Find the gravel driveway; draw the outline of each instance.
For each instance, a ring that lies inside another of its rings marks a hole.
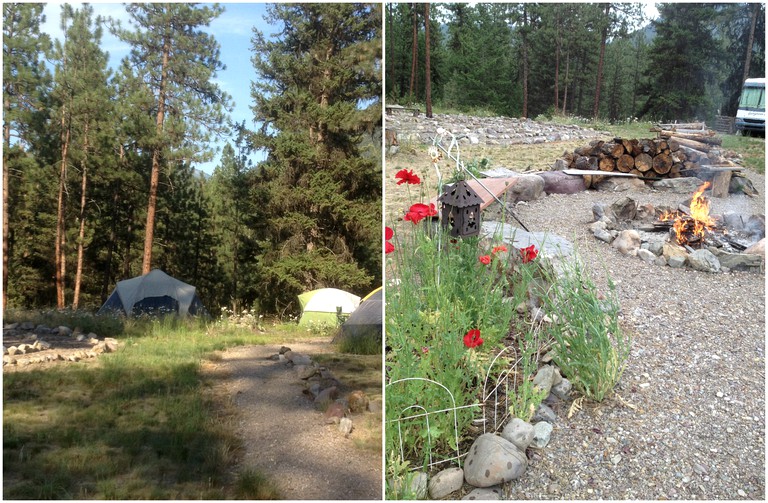
[[[714,274],[650,265],[635,257],[628,257],[593,237],[588,229],[593,202],[611,203],[629,194],[640,203],[678,205],[687,196],[646,190],[627,194],[589,191],[573,195],[553,195],[517,206],[517,214],[532,231],[549,231],[571,240],[599,285],[605,285],[606,273],[616,282],[623,325],[633,333],[633,347],[627,369],[615,391],[629,406],[614,398],[599,405],[589,405],[569,420],[562,410],[548,448],[534,454],[525,477],[507,487],[507,499],[765,499],[765,275],[741,272]],[[750,172],[749,177],[761,193],[756,199],[740,196],[712,200],[712,214],[732,210],[753,213],[765,213],[765,177]]]
[[[366,500],[382,498],[382,470],[380,454],[355,447],[352,438],[345,438],[334,425],[325,424],[323,414],[317,411],[310,400],[302,392],[303,388],[294,371],[281,362],[269,360],[269,356],[278,353],[280,345],[236,347],[223,352],[221,360],[212,363],[207,370],[208,377],[213,379],[216,390],[229,395],[236,406],[239,419],[238,430],[244,444],[245,453],[240,466],[255,469],[276,484],[283,499],[294,500]],[[328,342],[289,343],[292,351],[310,356],[333,351]]]

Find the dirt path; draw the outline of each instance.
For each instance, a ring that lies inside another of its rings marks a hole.
[[[347,439],[339,432],[336,425],[325,423],[322,413],[316,410],[292,369],[284,363],[269,360],[269,356],[278,353],[280,345],[233,347],[222,354],[222,359],[208,364],[205,370],[215,389],[231,398],[237,409],[239,418],[237,427],[245,449],[240,469],[251,468],[268,477],[278,488],[283,499],[295,500],[340,500],[344,499],[365,500],[382,499],[382,464],[380,454],[354,446],[355,430]],[[310,355],[333,352],[330,344],[320,341],[286,344],[295,352]]]

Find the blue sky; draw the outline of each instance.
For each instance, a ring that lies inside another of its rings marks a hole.
[[[231,117],[236,122],[246,121],[246,127],[253,127],[253,116],[251,111],[250,84],[256,77],[251,61],[250,45],[254,26],[267,36],[274,34],[280,29],[265,23],[266,3],[221,3],[225,10],[221,16],[212,22],[208,30],[220,44],[222,62],[226,65],[226,69],[218,74],[216,80],[220,87],[232,97],[235,104]],[[110,66],[116,68],[129,51],[129,47],[105,30],[102,39],[102,49],[110,54]],[[62,32],[60,28],[61,3],[48,3],[45,8],[46,22],[40,29],[53,37],[61,39]],[[129,18],[122,3],[92,3],[94,14],[121,20],[123,25],[127,27]],[[225,142],[215,144],[219,149],[212,162],[194,166],[198,169],[210,174],[219,162],[221,149]],[[263,159],[265,154],[257,153],[251,156],[254,163]],[[76,2],[69,2],[76,9],[80,4]]]

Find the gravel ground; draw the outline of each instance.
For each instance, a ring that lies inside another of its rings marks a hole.
[[[634,409],[615,398],[599,405],[589,405],[569,419],[563,410],[547,448],[534,454],[525,477],[507,487],[508,499],[538,498],[549,499],[765,499],[765,274],[748,273],[710,274],[647,264],[636,257],[627,257],[593,237],[588,229],[593,202],[611,203],[625,195],[590,191],[574,195],[553,195],[517,207],[518,216],[532,230],[554,232],[572,241],[599,286],[608,274],[617,284],[623,326],[633,333],[633,347],[626,371],[615,392]],[[713,214],[736,208],[754,213],[765,213],[764,176],[748,175],[762,195],[752,199],[741,196],[712,200]],[[631,194],[639,203],[672,204],[683,202],[686,196],[648,191]]]
[[[269,356],[277,353],[281,346],[239,346],[223,352],[221,360],[207,364],[206,375],[213,380],[216,392],[232,398],[237,410],[239,436],[243,439],[244,453],[241,466],[254,468],[276,484],[282,498],[288,500],[363,500],[382,499],[382,470],[380,454],[354,446],[355,431],[347,439],[339,432],[337,426],[326,424],[323,415],[303,393],[303,387],[295,372],[283,363],[269,360]],[[288,344],[293,351],[311,356],[334,351],[326,340]]]
[[[607,275],[616,283],[623,326],[633,334],[633,350],[615,396],[599,404],[584,403],[584,409],[567,419],[567,403],[557,409],[559,417],[547,449],[531,452],[526,475],[504,487],[505,499],[765,499],[765,274],[739,273],[710,274],[647,264],[636,257],[627,257],[592,236],[588,228],[594,202],[609,203],[628,195],[643,203],[679,205],[687,196],[646,190],[628,193],[585,192],[573,195],[551,195],[536,201],[518,204],[515,212],[531,231],[553,232],[571,241],[599,287],[605,287]],[[765,214],[765,176],[747,173],[760,193],[758,197],[735,196],[712,200],[712,214],[733,211]],[[412,158],[387,161],[387,214],[390,218],[408,204],[392,179],[397,168],[426,165],[426,147]],[[435,182],[427,169],[420,171],[430,184]],[[391,226],[402,227],[392,218]]]

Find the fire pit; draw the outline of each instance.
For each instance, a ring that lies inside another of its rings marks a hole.
[[[765,225],[764,215],[747,216],[735,213],[711,215],[709,201],[704,194],[710,185],[707,181],[695,191],[689,202],[680,205],[676,208],[658,207],[649,204],[639,205],[633,198],[625,197],[609,206],[599,203],[593,207],[595,222],[589,225],[596,238],[610,244],[626,255],[637,256],[647,262],[670,267],[687,267],[708,272],[715,272],[735,270],[760,272],[764,270],[764,251]]]

